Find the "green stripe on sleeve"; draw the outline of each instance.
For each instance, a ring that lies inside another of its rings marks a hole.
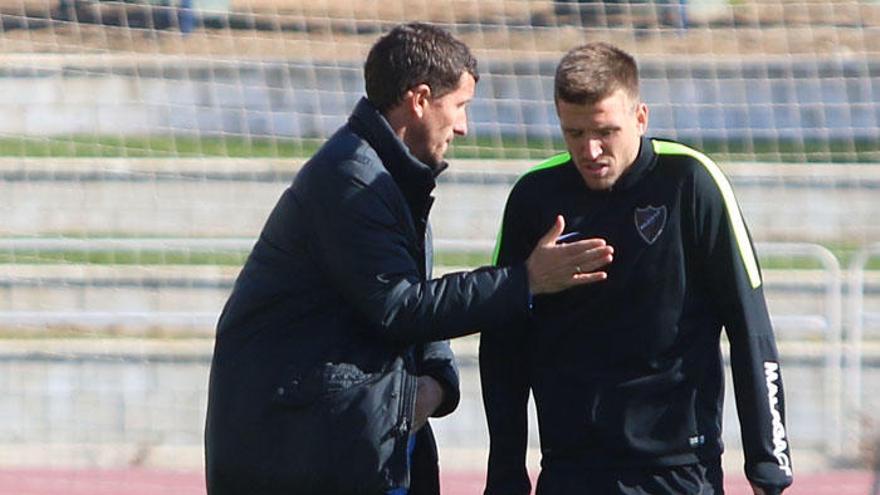
[[[655,153],[662,155],[685,155],[697,159],[708,172],[715,182],[721,193],[741,258],[753,289],[760,287],[762,282],[756,259],[747,232],[743,218],[732,188],[728,180],[716,163],[706,155],[684,145],[676,143],[652,140]]]
[[[517,179],[518,181],[527,175],[538,171],[558,166],[567,163],[570,159],[570,154],[567,152],[561,153],[549,158],[530,169]],[[492,264],[497,266],[499,256],[504,226],[502,217],[502,223],[496,237],[496,242],[492,258]]]

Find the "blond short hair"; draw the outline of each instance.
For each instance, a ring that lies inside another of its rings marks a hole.
[[[638,69],[635,59],[628,53],[610,44],[603,42],[592,42],[571,49],[562,59],[557,68],[554,81],[555,99],[575,104],[593,104],[609,96],[619,89],[623,89],[635,104],[639,101],[639,80]]]

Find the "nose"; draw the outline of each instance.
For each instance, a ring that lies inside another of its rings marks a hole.
[[[586,147],[587,155],[590,160],[595,160],[601,156],[603,152],[602,148],[602,144],[601,140],[597,139],[587,139]]]
[[[462,115],[458,118],[453,127],[453,131],[455,135],[462,136],[466,136],[468,127],[467,124],[467,116],[466,112],[462,112]]]

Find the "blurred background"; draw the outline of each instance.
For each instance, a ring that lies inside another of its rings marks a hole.
[[[506,195],[518,176],[542,159],[563,150],[552,100],[552,74],[564,51],[588,40],[608,40],[635,54],[641,67],[643,98],[651,108],[649,135],[679,140],[710,153],[728,174],[757,244],[786,380],[788,424],[798,482],[790,493],[870,493],[880,439],[880,269],[880,4],[875,0],[505,0],[128,0],[0,0],[0,394],[0,494],[204,493],[202,435],[214,324],[235,278],[271,207],[305,160],[343,122],[363,92],[362,62],[373,41],[396,23],[415,20],[439,23],[469,44],[479,59],[481,78],[469,116],[469,135],[453,143],[450,169],[441,176],[433,216],[438,273],[488,264]],[[458,413],[437,422],[446,494],[480,493],[487,445],[476,360],[477,336],[454,341],[460,361],[464,396]],[[741,472],[739,429],[731,393],[725,411],[729,493],[748,493]],[[529,464],[537,472],[537,433],[533,427]]]

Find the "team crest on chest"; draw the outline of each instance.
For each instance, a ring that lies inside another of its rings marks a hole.
[[[649,244],[653,244],[663,231],[667,220],[667,209],[665,205],[658,207],[650,206],[642,208],[636,208],[634,214],[635,227],[640,237]]]

